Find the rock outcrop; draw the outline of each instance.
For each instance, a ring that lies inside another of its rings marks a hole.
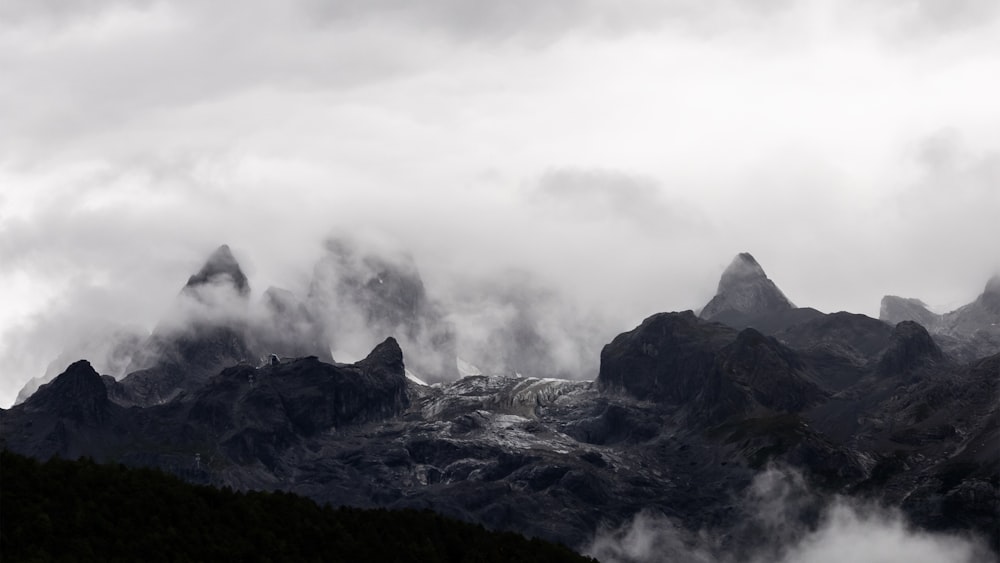
[[[917,299],[909,299],[888,295],[881,300],[880,319],[893,325],[905,321],[913,321],[925,327],[938,341],[945,353],[960,361],[969,361],[1000,352],[1000,275],[994,275],[987,283],[982,293],[972,302],[946,314],[937,314],[929,310],[923,302]]]
[[[602,350],[598,387],[605,392],[625,392],[636,399],[653,401],[682,408],[690,412],[692,418],[708,423],[717,423],[761,409],[785,412],[796,412],[819,399],[823,394],[810,379],[807,366],[789,348],[751,328],[738,332],[726,326],[698,319],[691,311],[655,315],[645,320],[639,327],[616,338]]]
[[[932,366],[940,362],[944,361],[945,357],[940,348],[924,327],[915,322],[909,321],[903,321],[896,326],[889,342],[878,361],[878,373],[883,374],[906,374],[918,369]]]
[[[71,420],[82,426],[97,426],[109,420],[110,403],[104,381],[87,360],[81,360],[72,364],[61,374],[51,382],[40,387],[38,391],[28,399],[24,406],[27,412],[43,412]]]

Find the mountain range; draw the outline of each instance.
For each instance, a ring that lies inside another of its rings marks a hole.
[[[129,364],[120,377],[100,374],[83,358],[0,414],[3,447],[36,458],[88,456],[97,460],[161,468],[194,483],[249,489],[292,491],[332,505],[426,509],[491,527],[556,541],[582,551],[604,527],[621,525],[642,511],[655,511],[691,530],[726,530],[723,541],[730,549],[753,550],[766,538],[750,525],[743,500],[760,472],[779,465],[801,473],[819,498],[865,498],[899,508],[921,529],[979,533],[1000,551],[1000,278],[994,277],[974,303],[940,316],[917,300],[886,296],[879,319],[845,312],[826,313],[793,305],[750,254],[740,253],[723,273],[715,296],[699,311],[657,313],[604,345],[595,379],[554,379],[528,365],[494,365],[463,377],[477,358],[456,358],[456,334],[441,306],[428,297],[412,259],[369,253],[340,242],[330,244],[306,296],[269,288],[260,303],[251,303],[249,282],[227,246],[220,247],[181,289],[171,313],[144,339],[129,337]],[[498,332],[495,346],[534,353],[542,337],[532,332]]]

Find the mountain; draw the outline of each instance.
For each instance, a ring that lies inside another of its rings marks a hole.
[[[128,369],[128,375],[114,388],[113,399],[120,404],[146,406],[170,401],[180,393],[191,392],[224,367],[243,362],[255,362],[257,353],[251,348],[252,341],[249,333],[248,316],[250,288],[246,277],[227,245],[222,245],[210,255],[199,271],[190,277],[179,293],[168,317],[162,320],[137,353]]]
[[[680,313],[663,313],[647,318],[636,330],[620,335],[604,348],[601,357],[601,370],[597,380],[598,387],[605,391],[622,391],[637,399],[661,402],[687,411],[687,418],[717,423],[756,412],[796,412],[818,400],[823,394],[807,373],[807,365],[776,340],[750,328],[738,332],[719,324],[700,320],[690,311]]]
[[[327,364],[313,358],[279,360],[261,367],[238,365],[224,369],[196,390],[162,405],[126,409],[108,399],[115,382],[78,363],[22,404],[0,414],[6,448],[40,458],[87,455],[97,460],[161,468],[193,482],[241,489],[286,490],[339,506],[433,509],[448,516],[556,541],[581,549],[603,523],[625,522],[642,508],[674,516],[690,528],[735,529],[740,517],[733,504],[768,463],[782,463],[802,470],[820,491],[881,496],[884,502],[904,507],[913,520],[934,529],[973,529],[989,535],[996,518],[997,487],[998,355],[967,366],[948,363],[920,325],[901,323],[884,349],[860,368],[856,382],[838,390],[812,358],[752,329],[739,331],[683,313],[658,314],[606,345],[597,382],[476,375],[431,388],[407,380],[401,351],[394,341],[383,342],[363,361],[353,365]],[[755,536],[732,532],[733,545],[753,546]]]
[[[288,491],[338,506],[427,509],[494,529],[515,531],[583,550],[601,529],[619,526],[644,511],[663,515],[694,534],[707,529],[734,553],[752,553],[769,535],[746,525],[756,481],[775,466],[801,473],[818,504],[805,511],[815,517],[834,498],[857,497],[897,507],[923,529],[981,533],[1000,552],[1000,405],[1000,353],[965,361],[952,355],[923,325],[907,321],[894,324],[844,312],[826,315],[815,310],[793,327],[774,322],[771,334],[757,327],[733,326],[687,312],[655,313],[602,347],[598,377],[592,381],[477,374],[428,386],[406,377],[422,347],[406,347],[403,338],[383,338],[356,364],[333,363],[311,356],[250,363],[229,357],[228,364],[196,378],[183,371],[183,388],[159,401],[129,402],[128,381],[99,376],[88,363],[78,362],[23,403],[0,413],[3,447],[38,458],[89,456],[98,461],[159,468],[192,482],[242,490]],[[381,304],[353,310],[376,327],[405,329],[408,319],[386,309],[423,310],[416,278],[371,264],[331,263],[330,282],[346,276],[341,294],[358,306],[365,295]],[[750,309],[760,318],[797,311],[781,306]],[[215,284],[243,299],[232,275]],[[146,372],[151,383],[172,382],[170,371]],[[203,346],[226,351],[210,338]],[[357,267],[369,267],[368,276],[356,276]],[[397,287],[382,295],[379,286]]]
[[[963,361],[969,361],[1000,352],[1000,275],[995,275],[987,283],[982,293],[972,302],[946,314],[937,314],[930,311],[924,303],[917,299],[888,296],[883,297],[880,309],[880,319],[893,324],[904,321],[914,321],[926,327],[939,342],[946,353]]]
[[[14,404],[21,404],[42,385],[51,381],[79,358],[90,358],[98,370],[116,377],[122,377],[127,373],[127,369],[149,336],[148,332],[136,327],[115,325],[110,323],[97,323],[88,327],[88,332],[77,341],[73,342],[54,359],[49,364],[43,374],[27,381],[18,394]]]
[[[251,292],[248,280],[228,245],[223,244],[210,255],[200,270],[189,278],[182,291],[183,292],[203,298],[202,294],[205,289],[214,286],[223,286],[234,291],[241,296],[246,296]]]
[[[936,330],[941,322],[941,315],[932,312],[924,302],[918,299],[887,295],[881,300],[879,318],[890,323],[896,323],[904,321],[911,321],[916,322],[931,330]]]
[[[907,373],[924,366],[936,364],[945,360],[943,352],[924,327],[912,321],[903,321],[896,325],[888,344],[879,357],[877,367],[878,373],[885,374]]]
[[[700,312],[699,317],[703,319],[727,324],[736,328],[752,327],[769,334],[820,316],[822,313],[811,308],[796,308],[766,274],[754,257],[748,253],[740,253],[733,260],[723,273],[719,282],[716,294]]]
[[[778,312],[793,309],[794,306],[767,276],[763,269],[751,254],[743,252],[737,255],[722,274],[716,294],[702,310],[700,316],[708,320],[713,320],[726,313],[733,313],[747,315]]]

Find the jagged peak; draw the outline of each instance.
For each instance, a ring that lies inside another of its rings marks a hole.
[[[105,418],[105,411],[110,403],[104,381],[87,360],[79,360],[68,366],[65,371],[50,382],[42,386],[22,404],[29,409],[43,409],[65,416],[70,416],[80,421],[99,422]]]
[[[248,294],[250,289],[247,278],[228,245],[224,243],[212,253],[198,272],[189,278],[185,289],[216,283],[227,278],[230,284],[242,295]]]
[[[720,279],[715,297],[709,302],[701,312],[701,318],[711,319],[723,313],[732,312],[743,314],[753,314],[789,310],[795,307],[767,275],[756,259],[748,252],[742,252],[736,256],[724,271]]]
[[[399,376],[405,376],[405,369],[402,350],[394,337],[388,337],[382,343],[378,344],[366,358],[356,364],[366,370],[373,370],[382,368],[386,368],[394,373],[398,372]]]
[[[81,359],[72,363],[59,375],[50,383],[42,387],[50,391],[62,387],[70,387],[76,390],[92,390],[96,388],[103,389],[103,384],[99,374],[94,369],[89,361],[85,359]],[[86,384],[97,382],[101,384],[97,386]]]

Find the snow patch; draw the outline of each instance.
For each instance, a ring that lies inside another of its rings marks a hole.
[[[407,379],[419,385],[424,386],[429,386],[425,381],[420,378],[409,369],[405,369],[405,375]]]
[[[456,356],[456,368],[461,377],[474,376],[483,375],[482,370],[476,366]]]

